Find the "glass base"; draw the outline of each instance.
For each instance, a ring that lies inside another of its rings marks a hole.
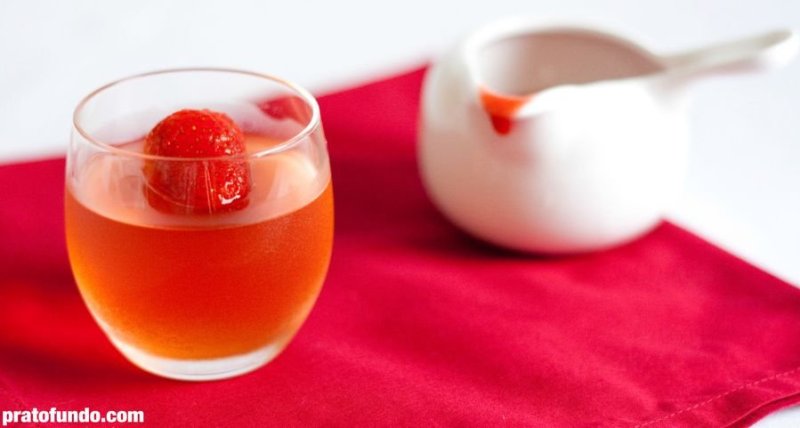
[[[192,381],[203,381],[223,379],[240,375],[257,369],[274,359],[284,348],[288,340],[280,341],[248,353],[230,357],[192,360],[173,359],[155,356],[125,343],[109,335],[110,339],[117,349],[131,362],[143,370],[162,377],[179,380]]]

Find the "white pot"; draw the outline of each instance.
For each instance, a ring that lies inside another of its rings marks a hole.
[[[681,188],[687,161],[688,134],[683,90],[687,81],[716,72],[758,69],[784,63],[797,52],[797,37],[791,31],[781,31],[677,55],[657,56],[625,39],[604,32],[576,27],[544,27],[517,20],[494,23],[466,38],[431,67],[424,81],[418,150],[422,178],[432,200],[451,221],[473,235],[498,245],[522,251],[549,253],[579,252],[607,248],[636,238],[656,225]]]

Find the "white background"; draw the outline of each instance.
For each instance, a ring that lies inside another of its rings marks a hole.
[[[285,76],[319,93],[420,65],[435,56],[467,32],[491,19],[516,15],[593,23],[638,37],[640,42],[658,52],[670,52],[780,27],[800,28],[800,1],[671,0],[658,2],[635,0],[500,0],[441,2],[418,0],[387,2],[346,0],[330,1],[171,1],[44,1],[0,0],[0,163],[63,153],[69,132],[72,109],[81,97],[101,84],[133,73],[179,66],[220,66],[255,70]],[[800,60],[775,73],[712,79],[694,87],[692,156],[685,198],[674,210],[670,218],[795,285],[800,281]],[[800,427],[800,410],[792,409],[767,418],[758,427]]]

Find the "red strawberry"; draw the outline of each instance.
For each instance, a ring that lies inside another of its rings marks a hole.
[[[144,167],[144,173],[147,183],[145,190],[150,205],[162,212],[180,214],[204,214],[234,211],[247,206],[251,184],[249,167],[245,159],[219,159],[228,156],[233,157],[245,153],[244,135],[228,115],[208,110],[193,110],[187,109],[175,112],[157,124],[146,137],[144,152],[151,155],[191,159],[147,160]]]
[[[304,125],[310,120],[312,112],[311,109],[303,99],[296,96],[288,95],[282,97],[266,100],[259,104],[260,109],[266,114],[271,117],[278,120],[287,119],[293,120]]]

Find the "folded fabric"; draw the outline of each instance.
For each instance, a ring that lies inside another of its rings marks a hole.
[[[798,401],[800,382],[800,291],[669,223],[636,242],[610,251],[570,257],[535,257],[507,252],[471,239],[448,223],[429,202],[418,178],[415,153],[416,120],[422,69],[397,77],[320,98],[323,122],[331,150],[336,210],[336,232],[332,265],[324,289],[307,323],[282,355],[261,370],[230,380],[201,383],[170,381],[142,372],[124,360],[108,342],[85,309],[71,276],[63,239],[63,159],[0,166],[0,410],[50,409],[69,410],[143,410],[146,424],[157,426],[498,426],[743,426],[775,409]]]

